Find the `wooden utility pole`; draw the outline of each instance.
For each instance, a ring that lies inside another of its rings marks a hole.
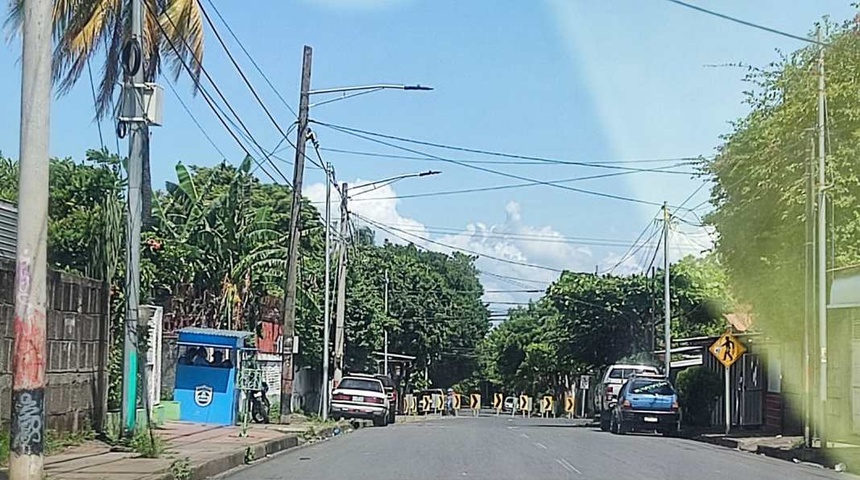
[[[345,181],[341,187],[341,204],[340,237],[341,243],[338,258],[336,314],[335,339],[335,352],[334,359],[335,363],[334,380],[338,384],[343,376],[344,357],[345,345],[344,331],[345,317],[347,248],[348,228],[348,185]]]
[[[49,141],[52,65],[52,16],[53,2],[48,0],[30,0],[23,2],[23,32],[19,190],[27,194],[19,196],[17,234],[17,257],[15,282],[14,343],[10,431],[9,479],[14,480],[41,480],[44,476],[45,417],[47,266],[46,258],[49,187]]]
[[[669,227],[670,217],[667,204],[665,201],[663,206],[664,228],[663,250],[664,256],[664,302],[665,322],[664,326],[665,360],[665,374],[669,379],[671,368],[671,308],[670,281],[669,240]]]
[[[293,387],[294,365],[293,361],[295,326],[298,250],[300,238],[300,217],[302,194],[302,185],[307,131],[312,60],[312,47],[305,45],[303,51],[303,60],[301,86],[299,105],[296,150],[294,166],[292,201],[290,214],[290,230],[287,267],[287,276],[283,314],[282,345],[282,362],[280,404],[280,423],[287,423],[292,410],[291,406]]]

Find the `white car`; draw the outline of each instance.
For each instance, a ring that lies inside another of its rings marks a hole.
[[[518,401],[519,400],[515,397],[510,396],[505,398],[503,408],[504,411],[509,412],[514,411],[517,407]]]
[[[336,389],[332,391],[331,412],[332,418],[336,420],[343,419],[368,419],[373,421],[374,426],[386,426],[388,423],[390,404],[382,383],[379,379],[363,376],[344,376]]]

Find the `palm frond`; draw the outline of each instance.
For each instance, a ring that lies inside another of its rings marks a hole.
[[[174,79],[178,79],[184,70],[183,63],[188,64],[193,74],[193,81],[196,89],[198,84],[202,66],[204,50],[204,36],[202,16],[197,0],[170,0],[159,17],[159,21],[165,32],[162,47],[164,51],[170,53],[173,69]]]

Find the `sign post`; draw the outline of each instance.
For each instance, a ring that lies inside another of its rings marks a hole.
[[[586,402],[588,395],[588,391],[590,387],[590,375],[581,375],[579,379],[579,386],[582,391],[581,413],[580,418],[585,418],[585,410]]]
[[[731,366],[743,356],[746,351],[746,348],[741,341],[732,335],[730,331],[726,331],[716,342],[710,346],[709,350],[720,363],[724,365],[725,369],[724,374],[725,386],[724,399],[726,428],[725,429],[726,435],[730,432],[732,420],[731,415],[731,382],[730,378]]]

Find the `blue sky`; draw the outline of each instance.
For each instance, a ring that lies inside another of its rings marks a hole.
[[[432,84],[433,92],[385,91],[313,108],[310,116],[319,121],[441,143],[578,161],[671,158],[713,154],[730,121],[744,115],[742,69],[708,66],[740,62],[760,66],[778,58],[777,50],[790,51],[802,46],[801,42],[738,25],[660,0],[553,0],[522,2],[436,0],[305,0],[249,3],[215,1],[222,14],[292,107],[297,103],[302,44],[314,46],[313,87],[318,88],[386,82]],[[325,159],[333,163],[341,180],[356,182],[430,169],[444,171],[436,177],[405,180],[352,203],[357,214],[442,242],[523,263],[588,270],[613,266],[656,213],[658,208],[545,187],[535,187],[451,196],[394,200],[389,197],[442,190],[509,184],[518,181],[439,162],[376,158],[324,152]],[[789,2],[774,0],[690,0],[702,6],[804,36],[823,14],[840,21],[856,13],[847,0],[808,0]],[[174,163],[212,164],[222,160],[166,87],[165,125],[154,130],[152,157],[155,187],[172,178]],[[86,73],[77,89],[53,103],[51,154],[81,158],[85,150],[100,145]],[[680,175],[638,173],[569,185],[652,202],[682,203],[702,182]],[[212,36],[208,35],[205,65],[262,145],[270,150],[280,136],[255,103]],[[0,151],[15,158],[18,148],[19,43],[12,42],[0,47],[0,88],[8,94],[0,140]],[[183,78],[177,91],[229,160],[237,163],[243,154]],[[517,175],[548,180],[603,173],[607,170],[565,165],[484,165]],[[323,127],[315,128],[322,147],[403,154]],[[487,271],[542,281],[552,280],[555,272],[482,259],[478,266]],[[283,126],[294,119],[236,48],[241,62]],[[680,226],[673,239],[677,257],[709,242],[707,234]],[[319,201],[323,177],[319,170],[306,171],[307,194]],[[562,236],[615,239],[616,246],[584,245],[563,241]],[[499,160],[493,158],[412,146],[420,150],[462,160]],[[647,246],[620,267],[631,271],[647,262],[653,247]],[[514,289],[511,283],[484,277],[486,288]],[[107,148],[116,149],[111,123],[102,125]],[[687,205],[697,205],[707,198],[708,188],[702,188]],[[493,300],[517,300],[523,296],[502,293]],[[292,168],[280,162],[280,169],[290,176]],[[292,153],[287,149],[279,154],[291,161]]]

